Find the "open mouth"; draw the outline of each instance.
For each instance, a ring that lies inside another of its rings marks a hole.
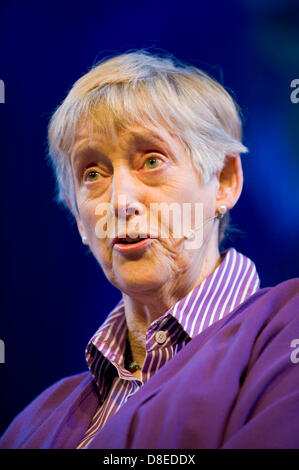
[[[132,238],[128,237],[122,238],[116,238],[114,242],[115,243],[125,245],[132,244],[136,244],[141,242],[151,237],[147,236],[149,237],[140,237]]]
[[[124,237],[118,237],[114,239],[114,249],[119,252],[125,255],[133,254],[142,253],[150,247],[154,240],[148,235],[147,237],[137,236],[136,238],[132,238],[128,236]]]

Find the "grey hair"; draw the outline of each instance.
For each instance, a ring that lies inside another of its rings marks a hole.
[[[242,129],[238,106],[224,87],[198,68],[181,62],[172,57],[155,55],[142,50],[127,53],[103,60],[92,68],[74,84],[62,104],[57,108],[50,121],[48,130],[49,152],[49,160],[56,175],[57,201],[64,204],[68,198],[72,213],[78,215],[70,157],[76,134],[80,125],[111,135],[134,124],[141,124],[145,126],[162,126],[180,139],[204,183],[208,181],[215,173],[223,168],[226,155],[233,156],[249,151],[242,143]],[[227,214],[220,220],[218,237],[219,243],[223,240],[230,216]]]

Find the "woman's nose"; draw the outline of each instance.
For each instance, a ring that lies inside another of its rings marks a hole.
[[[120,170],[114,172],[111,190],[111,195],[110,204],[112,212],[116,218],[128,219],[131,216],[137,215],[141,216],[144,212],[143,204],[141,204],[140,199],[142,195],[140,193],[141,191],[139,186],[135,179],[131,174],[129,170]]]

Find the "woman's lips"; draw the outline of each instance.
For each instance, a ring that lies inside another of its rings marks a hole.
[[[140,251],[144,250],[150,246],[152,244],[153,240],[152,238],[148,238],[137,241],[133,243],[123,244],[125,243],[119,243],[115,242],[113,248],[117,251],[124,254],[128,253],[137,253]]]

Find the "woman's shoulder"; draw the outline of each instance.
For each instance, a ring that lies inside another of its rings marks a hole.
[[[291,278],[283,281],[273,286],[267,287],[260,289],[262,291],[267,290],[272,292],[272,293],[276,292],[287,293],[298,293],[299,291],[299,277],[295,277],[297,278]]]
[[[87,371],[67,377],[61,379],[50,386],[41,393],[22,411],[16,416],[0,440],[0,448],[22,448],[24,443],[34,435],[37,429],[41,428],[46,422],[57,423],[69,414],[71,409],[75,409],[85,398],[91,394],[95,393],[95,389],[91,372]]]
[[[39,412],[41,408],[46,408],[55,406],[64,401],[67,397],[76,392],[80,392],[91,380],[90,372],[86,371],[84,372],[62,378],[48,387],[42,392],[25,408],[23,412],[31,412],[34,410],[39,410]]]
[[[294,308],[293,313],[299,313],[299,278],[292,278],[281,282],[273,286],[263,287],[258,290],[253,294],[234,311],[230,317],[233,317],[235,312],[238,315],[244,311],[250,316],[254,310],[258,309],[260,315],[263,314],[265,318],[271,319],[272,317],[277,315],[282,316],[288,312],[290,307]]]

